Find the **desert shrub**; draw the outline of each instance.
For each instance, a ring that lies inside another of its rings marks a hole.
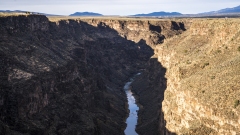
[[[202,69],[209,65],[209,62],[205,62],[207,63],[203,63],[201,66]]]
[[[207,63],[204,63],[204,66],[208,66],[209,65],[208,61]]]
[[[191,64],[191,61],[189,60],[187,60],[186,64]]]
[[[218,53],[219,53],[223,52],[220,50],[215,51]]]
[[[240,47],[239,45],[238,50],[240,53]]]
[[[236,108],[240,103],[240,101],[239,100],[235,100],[234,103],[234,108]]]

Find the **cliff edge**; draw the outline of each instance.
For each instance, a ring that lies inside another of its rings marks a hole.
[[[178,134],[230,134],[235,135],[240,134],[240,85],[239,81],[240,77],[240,52],[239,19],[192,19],[190,28],[184,33],[165,40],[165,43],[156,47],[155,54],[160,62],[167,68],[166,74],[167,82],[167,88],[164,94],[164,99],[162,108],[166,122],[166,126],[169,130]]]

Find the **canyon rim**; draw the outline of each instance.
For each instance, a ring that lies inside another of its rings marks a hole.
[[[0,16],[0,23],[0,120],[0,134],[27,135],[59,134],[64,135],[74,134],[85,135],[123,135],[126,127],[126,119],[128,115],[127,106],[127,98],[123,88],[128,79],[137,73],[142,72],[132,83],[132,89],[139,105],[138,120],[136,131],[139,135],[162,135],[179,134],[218,135],[222,134],[236,135],[240,134],[240,41],[240,19],[197,18],[165,19],[127,18],[81,18],[73,17],[69,18],[53,17],[48,17],[41,15],[19,15],[17,16]]]

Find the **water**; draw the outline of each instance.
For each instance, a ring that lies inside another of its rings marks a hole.
[[[124,89],[127,95],[128,100],[129,108],[128,108],[130,112],[129,111],[129,116],[126,121],[127,125],[127,126],[124,132],[125,132],[126,135],[138,135],[135,130],[137,123],[137,118],[138,120],[137,114],[137,110],[138,112],[139,108],[136,104],[136,101],[131,91],[131,84],[134,79],[134,76],[130,81],[125,84]],[[136,75],[140,75],[140,73],[139,73]]]

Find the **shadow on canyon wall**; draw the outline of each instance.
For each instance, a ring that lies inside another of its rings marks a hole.
[[[159,63],[157,58],[151,58],[148,63],[147,67],[138,78],[136,78],[132,84],[132,89],[134,92],[137,98],[138,104],[139,102],[140,109],[138,113],[138,124],[136,130],[140,135],[174,135],[176,134],[171,132],[165,127],[166,123],[162,109],[162,103],[164,99],[164,91],[166,90],[167,84],[167,78],[165,78],[166,69]]]
[[[148,62],[150,57],[153,55],[153,50],[142,40],[137,44],[122,37],[114,30],[103,24],[99,24],[96,28],[84,22],[79,22],[74,20],[60,21],[56,23],[50,22],[45,16],[37,15],[32,15],[28,16],[0,17],[0,57],[0,89],[0,134],[29,135],[55,134],[66,135],[70,134],[99,135],[113,134],[118,135],[123,135],[126,125],[125,120],[127,116],[126,104],[127,100],[123,88],[125,82],[132,76],[148,66],[152,70],[148,70],[141,76],[146,76],[142,81],[147,83],[143,87],[150,88],[154,88],[148,97],[142,97],[139,91],[139,103],[145,107],[139,112],[140,116],[140,122],[147,127],[152,125],[152,128],[140,128],[136,130],[141,134],[145,134],[150,129],[153,135],[162,131],[161,123],[163,115],[160,115],[159,110],[166,85],[166,79],[164,78],[165,70],[158,61],[152,59]],[[150,102],[152,98],[151,104],[144,105],[142,101]],[[152,77],[153,74],[156,80],[156,84],[149,81],[154,81]],[[149,120],[154,124],[148,124]],[[157,120],[151,117],[156,116]],[[149,113],[145,108],[149,108]],[[155,89],[159,86],[160,89]],[[144,120],[149,117],[150,119]]]

